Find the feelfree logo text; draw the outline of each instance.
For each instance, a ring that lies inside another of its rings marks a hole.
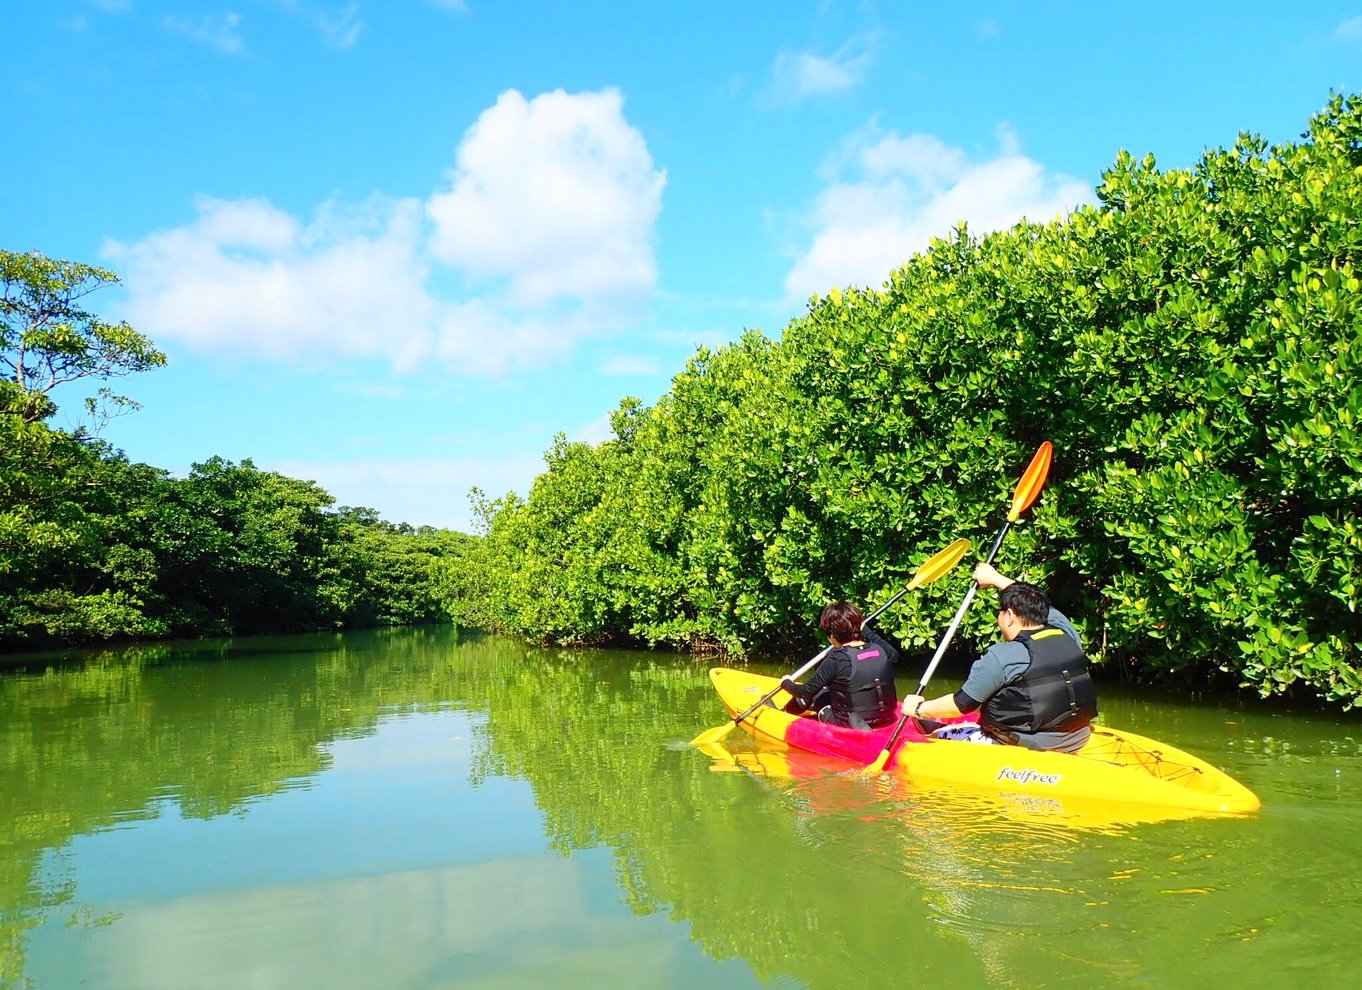
[[[1031,769],[1023,769],[1015,770],[1009,767],[1002,767],[995,780],[1011,780],[1022,784],[1033,783],[1051,785],[1057,784],[1062,778],[1063,774],[1044,774]]]

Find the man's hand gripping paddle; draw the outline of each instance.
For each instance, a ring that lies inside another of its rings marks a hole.
[[[1047,440],[1041,445],[1017,486],[1008,515],[996,536],[984,562],[992,563],[1006,534],[1024,511],[1032,505],[1038,496],[1047,476],[1052,456],[1052,444]],[[978,585],[971,580],[969,588],[920,682],[915,694],[922,695],[978,590]],[[877,758],[861,772],[865,776],[873,776],[882,772],[890,759],[899,737],[911,716],[910,712],[904,711],[886,745]]]

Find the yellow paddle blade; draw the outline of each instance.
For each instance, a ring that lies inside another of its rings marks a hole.
[[[711,767],[711,769],[735,770],[739,769],[736,758],[719,742],[705,744],[699,747],[704,754],[717,762],[717,766]]]
[[[877,756],[876,760],[866,767],[861,772],[861,776],[874,776],[882,773],[887,763],[890,756],[890,751],[887,747]]]
[[[728,735],[737,724],[733,719],[726,724],[706,730],[691,740],[690,745],[699,747],[716,743]]]
[[[908,586],[910,590],[937,580],[954,568],[971,547],[969,539],[962,538],[955,541],[923,564],[914,575]]]
[[[1037,498],[1046,479],[1052,458],[1052,444],[1046,440],[1041,445],[1016,488],[1011,509],[1008,515],[1009,521],[1016,522],[1020,516]]]

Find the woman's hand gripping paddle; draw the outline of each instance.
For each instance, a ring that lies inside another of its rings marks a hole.
[[[897,602],[910,591],[937,580],[954,568],[971,547],[968,539],[959,539],[935,555],[921,566],[907,585],[864,620],[863,628]],[[750,707],[724,725],[706,730],[690,741],[692,745],[701,746],[721,740],[735,727],[778,693],[782,688],[779,684]],[[829,645],[797,671],[790,675],[790,679],[797,680],[818,665],[835,647]]]
[[[1041,445],[1017,486],[1008,515],[996,536],[984,562],[992,563],[1006,534],[1024,511],[1032,505],[1038,496],[1047,476],[1052,456],[1052,444],[1047,440]],[[915,694],[922,695],[976,594],[979,586],[971,580],[969,588],[920,682]],[[873,776],[882,772],[890,759],[901,732],[912,715],[904,710],[886,745],[877,758],[861,772],[864,776]]]

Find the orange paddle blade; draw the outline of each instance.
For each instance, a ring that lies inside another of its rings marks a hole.
[[[1046,440],[1041,445],[1016,488],[1011,508],[1008,515],[1009,521],[1016,522],[1020,516],[1037,498],[1046,480],[1052,457],[1052,444]]]

